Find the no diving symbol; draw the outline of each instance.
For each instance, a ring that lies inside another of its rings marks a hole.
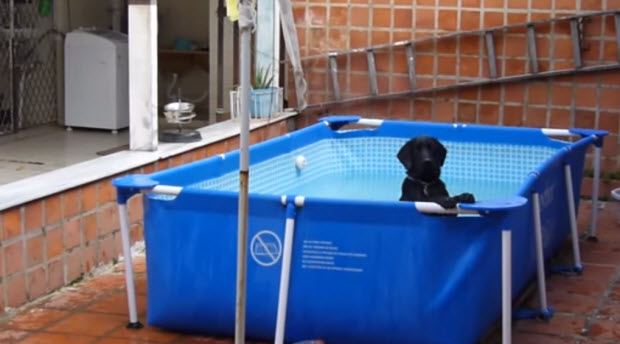
[[[250,251],[253,258],[260,266],[272,266],[278,262],[282,253],[282,245],[278,236],[271,231],[264,230],[257,233],[252,239],[250,245]]]

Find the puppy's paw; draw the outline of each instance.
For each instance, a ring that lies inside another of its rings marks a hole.
[[[474,195],[470,193],[463,193],[458,196],[457,197],[457,201],[460,203],[476,203]]]
[[[436,201],[438,204],[445,209],[452,209],[456,208],[457,202],[455,199],[451,198],[447,198]]]

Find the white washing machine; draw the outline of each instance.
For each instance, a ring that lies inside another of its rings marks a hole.
[[[69,130],[73,127],[81,127],[112,130],[113,134],[118,130],[129,126],[128,54],[127,35],[115,31],[79,29],[66,34],[65,43],[65,125]]]

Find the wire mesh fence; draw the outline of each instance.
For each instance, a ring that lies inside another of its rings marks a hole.
[[[56,54],[55,39],[56,33],[53,29],[53,18],[49,10],[41,6],[41,2],[29,0],[0,0],[0,72],[8,77],[0,78],[0,135],[17,131],[17,130],[56,121],[57,117],[56,77]]]

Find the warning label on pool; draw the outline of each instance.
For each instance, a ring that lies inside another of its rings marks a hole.
[[[302,263],[302,268],[307,269],[328,270],[350,272],[358,273],[364,270],[359,267],[361,260],[367,258],[367,254],[356,252],[347,252],[335,245],[331,241],[311,240],[303,240]]]
[[[250,251],[253,258],[259,265],[266,266],[272,266],[278,262],[282,253],[282,245],[280,239],[273,231],[264,230],[257,233],[252,239],[250,245]]]

